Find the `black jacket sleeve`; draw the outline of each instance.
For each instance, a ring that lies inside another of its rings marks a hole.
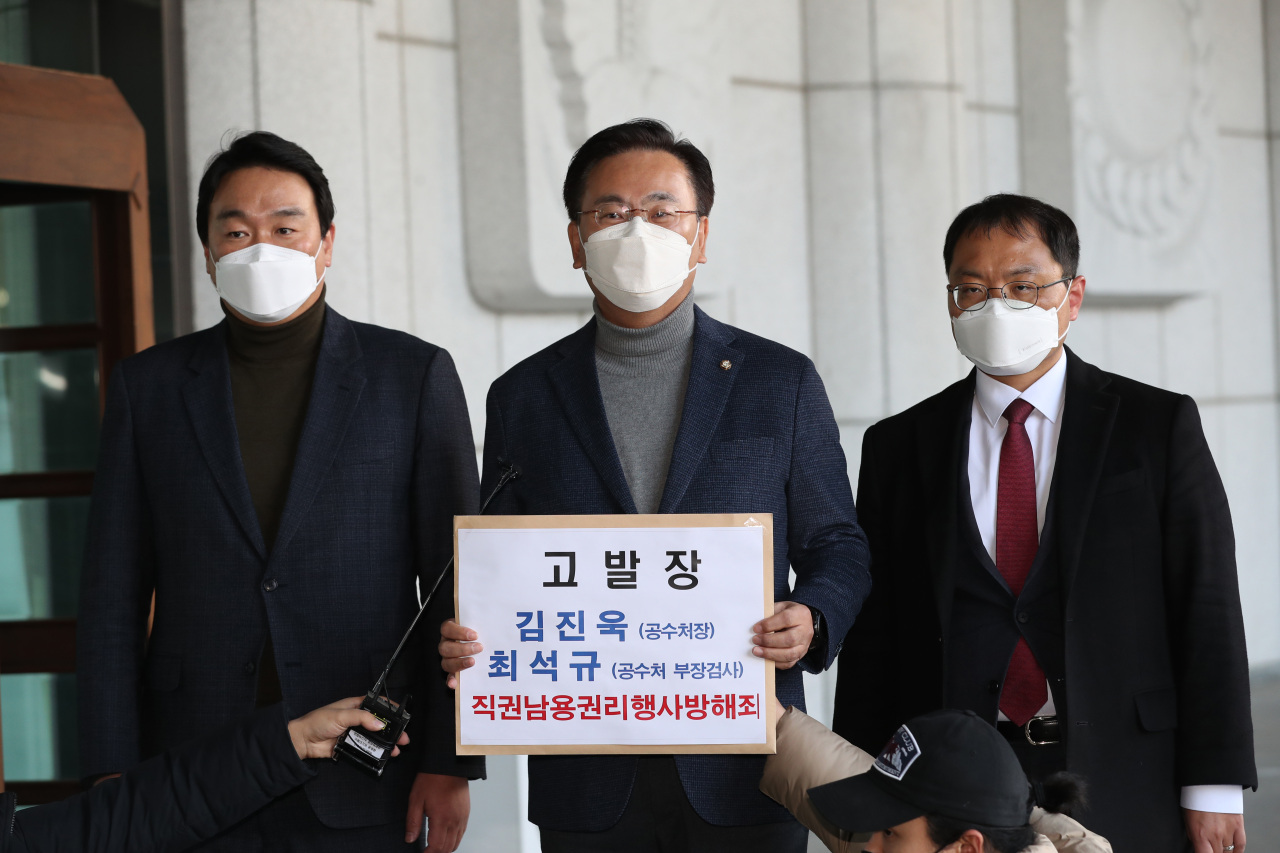
[[[2,853],[45,853],[49,851],[100,853],[155,851],[180,851],[209,838],[311,778],[313,774],[298,757],[289,736],[283,705],[275,705],[220,733],[150,759],[123,775],[64,801],[20,811],[0,838]]]
[[[1163,507],[1166,598],[1170,624],[1170,641],[1177,682],[1178,712],[1177,774],[1180,785],[1239,785],[1256,790],[1258,777],[1255,763],[1247,652],[1235,557],[1235,540],[1226,492],[1209,449],[1194,401],[1183,396],[1176,407],[1170,432],[1168,473]]]
[[[114,368],[107,389],[81,582],[77,651],[81,768],[86,778],[121,772],[137,764],[141,758],[140,703],[148,614],[155,576],[152,523],[145,493],[126,363]]]
[[[428,692],[418,703],[427,718],[426,739],[418,772],[482,779],[487,775],[484,757],[455,755],[455,724],[454,693],[447,686],[438,651],[441,623],[455,616],[452,571],[439,578],[453,556],[453,516],[476,513],[478,485],[474,442],[463,387],[450,355],[439,349],[426,374],[421,396],[415,457],[413,507],[416,523],[416,564],[422,596],[426,596],[440,578],[415,640],[423,646],[424,676]]]
[[[897,458],[898,449],[883,441],[894,436],[877,425],[866,430],[863,441],[856,504],[860,523],[867,536],[871,553],[871,591],[848,635],[845,647],[840,656],[833,726],[837,733],[869,753],[876,754],[904,719],[899,678],[901,670],[900,653],[893,634],[895,595],[899,581],[896,573],[891,534],[885,513],[890,485],[880,468],[884,460]],[[930,606],[929,590],[922,589],[921,608]]]

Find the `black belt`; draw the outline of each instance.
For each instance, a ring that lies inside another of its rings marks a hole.
[[[1062,742],[1062,729],[1059,717],[1055,716],[1036,716],[1029,719],[1025,725],[1020,726],[1011,721],[1001,720],[997,722],[996,727],[1008,740],[1015,743],[1024,741],[1032,746],[1040,746],[1058,744]]]

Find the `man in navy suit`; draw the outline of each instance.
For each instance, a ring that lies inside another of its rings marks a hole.
[[[585,327],[515,366],[493,384],[488,398],[483,481],[492,485],[505,459],[523,471],[494,501],[497,514],[706,513],[771,512],[774,518],[774,614],[752,626],[755,654],[777,664],[776,694],[786,704],[804,707],[801,671],[819,672],[831,663],[868,590],[868,549],[856,517],[837,425],[814,365],[803,354],[709,318],[690,299],[697,263],[703,263],[714,191],[710,166],[702,152],[658,121],[638,120],[605,129],[588,140],[573,157],[564,185],[570,248],[595,297],[595,317]],[[531,756],[529,818],[540,827],[544,851],[663,850],[803,851],[808,832],[757,789],[764,756],[695,755],[643,756]],[[482,648],[474,631],[449,621],[442,628],[441,652],[450,673],[471,666]],[[794,590],[788,584],[789,565],[798,577]]]
[[[456,371],[446,351],[403,333],[349,321],[325,305],[323,277],[332,260],[334,207],[325,174],[305,150],[270,133],[242,135],[210,161],[198,189],[197,228],[226,319],[212,328],[156,346],[120,363],[108,387],[82,587],[78,666],[83,771],[90,776],[117,774],[147,757],[243,718],[258,707],[282,700],[289,715],[369,690],[418,608],[416,583],[429,587],[450,557],[452,515],[475,511],[478,487],[468,412]],[[406,849],[429,817],[429,850],[453,851],[464,831],[469,809],[468,778],[483,777],[483,761],[455,757],[451,696],[438,672],[433,639],[427,634],[408,646],[386,687],[394,701],[413,694],[412,746],[376,780],[343,763],[316,762],[317,777],[201,849],[342,851]],[[439,620],[448,616],[447,597],[440,597]]]

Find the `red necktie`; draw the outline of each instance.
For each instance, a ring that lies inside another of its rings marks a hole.
[[[1020,398],[1012,402],[1004,413],[1008,426],[1000,454],[996,523],[996,565],[1015,597],[1020,595],[1038,550],[1037,501],[1033,450],[1025,426],[1026,419],[1034,409],[1033,405]],[[1015,724],[1022,726],[1043,707],[1047,699],[1045,676],[1024,638],[1020,637],[1010,661],[998,708]]]

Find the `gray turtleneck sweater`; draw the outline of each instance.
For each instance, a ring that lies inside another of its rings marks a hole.
[[[596,322],[595,361],[608,424],[634,502],[639,513],[658,512],[681,417],[692,357],[694,318],[692,293],[672,314],[647,329],[628,329],[614,325],[602,317],[597,304],[594,309]]]

